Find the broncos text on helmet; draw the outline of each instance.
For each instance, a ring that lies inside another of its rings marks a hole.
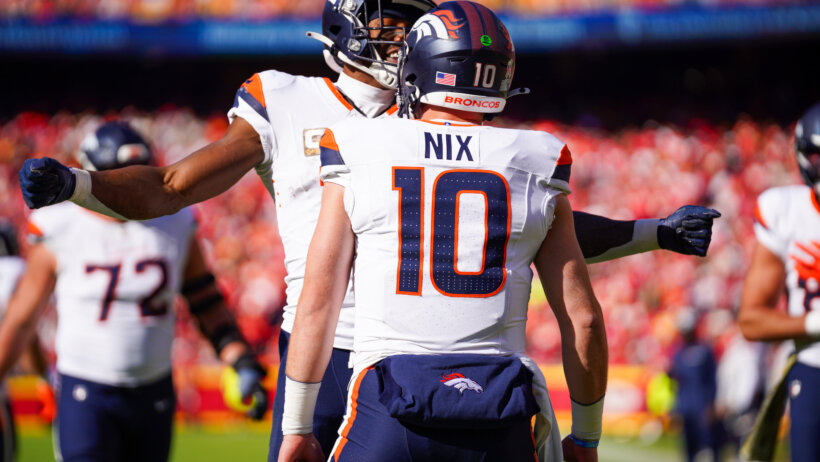
[[[514,73],[515,57],[514,45],[504,24],[491,10],[479,4],[468,1],[454,1],[443,3],[419,19],[409,33],[399,63],[400,86],[399,90],[401,115],[413,117],[418,103],[487,114],[495,114],[503,111],[508,95]],[[519,93],[529,93],[525,90]]]
[[[76,158],[85,170],[100,171],[134,165],[150,165],[153,161],[153,156],[150,148],[146,141],[125,121],[112,121],[103,124],[93,133],[86,136],[76,154]]]
[[[816,194],[820,195],[820,102],[809,109],[798,121],[795,128],[795,147],[798,165],[802,177],[805,183],[812,188]]]
[[[346,64],[370,75],[386,88],[396,88],[397,82],[396,63],[379,51],[380,46],[395,44],[384,36],[391,34],[404,34],[404,28],[384,25],[380,20],[373,26],[368,25],[375,19],[391,18],[405,20],[408,24],[412,24],[425,13],[436,6],[431,0],[327,0],[322,15],[322,34],[308,32],[308,36],[322,42],[325,46],[323,54],[328,65],[336,72],[342,72],[342,68]],[[377,32],[378,38],[372,38],[370,32]]]

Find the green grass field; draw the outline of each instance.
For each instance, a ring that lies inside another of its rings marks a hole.
[[[177,431],[173,445],[171,462],[250,461],[266,461],[268,434],[256,428],[245,428],[241,427],[229,430],[210,431],[197,427],[187,427]],[[622,439],[604,438],[599,449],[599,462],[678,462],[683,460],[678,437],[666,436],[649,445],[642,444],[636,439]],[[23,435],[19,440],[20,444],[18,462],[42,462],[53,461],[51,435],[43,433]],[[778,452],[777,461],[788,461],[788,456],[782,448]],[[727,461],[732,459],[724,457]]]

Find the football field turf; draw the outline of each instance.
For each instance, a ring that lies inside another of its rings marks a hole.
[[[210,431],[200,427],[192,426],[176,430],[170,462],[253,461],[265,462],[267,453],[268,433],[257,428],[244,427],[215,431]],[[684,460],[679,448],[679,439],[674,436],[666,436],[647,446],[636,439],[621,439],[605,438],[601,443],[599,455],[600,462],[678,462]],[[40,432],[35,434],[29,434],[19,438],[20,448],[18,455],[18,462],[41,462],[54,461],[50,434]],[[787,451],[781,446],[777,454],[776,461],[788,461]],[[723,460],[732,460],[726,456]]]
[[[244,461],[266,461],[268,434],[257,429],[244,431],[234,430],[209,431],[198,427],[188,427],[177,431],[174,439],[171,462]],[[602,441],[600,451],[600,462],[667,462],[677,462],[683,459],[678,450],[678,440],[674,437],[664,437],[654,444],[644,445],[636,440],[606,439]],[[18,462],[40,462],[53,461],[50,434],[40,433],[21,436]]]

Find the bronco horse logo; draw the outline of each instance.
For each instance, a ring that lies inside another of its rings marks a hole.
[[[451,10],[442,10],[423,16],[419,21],[417,25],[413,28],[419,36],[419,39],[426,36],[431,36],[441,39],[458,39],[458,30],[467,24],[463,19],[457,19]]]
[[[482,393],[483,389],[480,385],[471,379],[467,378],[462,373],[454,373],[447,375],[442,375],[442,379],[441,381],[444,385],[456,388],[462,395],[465,390],[471,390],[477,393]]]

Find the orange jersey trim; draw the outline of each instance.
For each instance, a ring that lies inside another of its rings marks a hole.
[[[818,202],[818,199],[817,194],[814,189],[810,189],[811,196],[813,205],[814,205],[815,209],[819,214],[820,212],[820,202]]]
[[[330,149],[339,152],[339,148],[334,136],[333,132],[329,129],[325,129],[325,131],[321,139],[319,144],[321,148]]]
[[[349,111],[355,109],[342,95],[332,82],[327,78],[323,78],[324,82],[325,82],[329,89],[341,104]]]
[[[262,86],[261,79],[257,73],[252,76],[243,83],[242,86],[245,90],[261,104],[263,108],[266,108],[266,103]]]
[[[768,228],[768,226],[762,215],[759,204],[757,204],[755,208],[755,213],[754,211],[756,221],[765,228],[769,229]]]
[[[564,145],[561,149],[559,158],[556,165],[565,165],[572,164],[572,157],[567,145]]]
[[[43,237],[44,234],[40,228],[36,226],[33,222],[29,221],[27,224],[27,230],[28,234],[34,235],[39,237]]]

